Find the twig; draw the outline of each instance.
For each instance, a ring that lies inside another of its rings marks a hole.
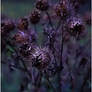
[[[62,68],[63,68],[62,65],[62,61],[63,49],[64,40],[63,35],[63,24],[62,26],[62,33],[61,46],[61,50],[60,48],[61,52],[60,50],[61,53],[60,58],[60,62],[59,71],[57,72],[58,80],[58,85],[59,83],[58,88],[59,90],[57,91],[62,92],[62,88],[61,85],[62,87],[61,82],[61,76],[60,76]],[[60,24],[59,25],[60,27]]]

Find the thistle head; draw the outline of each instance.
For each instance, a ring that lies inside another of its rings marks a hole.
[[[29,39],[27,34],[21,31],[19,31],[13,36],[15,37],[13,37],[16,43],[22,44],[27,43]]]
[[[81,18],[75,17],[71,17],[73,18],[69,20],[68,26],[69,30],[72,35],[78,35],[82,33],[84,31],[85,27],[83,22]]]
[[[40,12],[38,9],[34,9],[29,17],[31,23],[33,24],[37,24],[40,20],[41,17]]]
[[[20,18],[18,22],[17,27],[19,30],[27,30],[28,28],[28,22],[27,18]]]
[[[48,0],[38,0],[36,3],[36,8],[42,11],[44,11],[48,10],[49,7]]]
[[[47,48],[41,48],[37,47],[32,55],[32,57],[33,63],[32,61],[33,66],[34,66],[39,69],[45,69],[48,65],[50,61],[51,60],[50,55]]]
[[[2,35],[6,35],[8,33],[12,30],[14,30],[15,26],[16,25],[12,22],[14,21],[9,20],[5,20],[1,22],[1,33]]]

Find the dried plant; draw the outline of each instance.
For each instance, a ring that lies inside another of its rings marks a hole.
[[[35,7],[29,15],[25,17],[20,18],[17,20],[12,20],[8,18],[4,19],[2,18],[1,26],[2,46],[2,52],[7,52],[7,48],[9,50],[6,45],[8,44],[11,48],[12,46],[13,52],[11,49],[12,55],[12,61],[8,63],[8,58],[6,58],[6,60],[2,58],[2,64],[6,64],[9,65],[10,70],[13,70],[18,69],[25,73],[27,77],[24,77],[22,84],[21,82],[20,92],[23,92],[28,89],[29,84],[34,86],[34,88],[30,87],[30,92],[49,92],[46,88],[47,85],[43,81],[44,78],[48,83],[48,84],[51,88],[52,92],[67,92],[69,91],[65,91],[65,86],[69,85],[70,92],[85,92],[84,88],[88,80],[90,80],[90,71],[91,67],[90,64],[91,63],[90,59],[91,55],[89,51],[87,51],[88,45],[90,42],[90,37],[87,42],[88,43],[86,43],[82,45],[80,43],[81,39],[83,39],[87,38],[86,23],[90,25],[90,18],[85,15],[84,17],[79,14],[78,10],[84,0],[60,0],[56,2],[56,4],[49,2],[49,0],[37,0],[35,4]],[[36,31],[37,31],[37,24],[41,24],[41,25],[43,29],[41,30],[43,35],[42,42],[40,45],[38,42],[39,38],[40,38]],[[85,20],[82,18],[86,18]],[[30,26],[34,26],[34,28],[32,27]]]

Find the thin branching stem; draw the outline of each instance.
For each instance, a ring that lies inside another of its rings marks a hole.
[[[60,28],[62,20],[61,21],[62,18],[60,16],[60,21],[59,19],[58,23],[56,27],[56,31]]]
[[[63,28],[63,24],[62,27],[62,31],[61,36],[62,34],[61,45],[61,52],[60,50],[61,54],[61,56],[60,59],[61,57],[60,62],[60,66],[62,69],[62,59],[63,51],[64,39],[63,35],[64,31]]]
[[[83,92],[85,85],[86,84],[88,80],[91,76],[90,71],[91,73],[91,68],[89,67],[87,71],[87,72],[84,77],[83,82],[82,84],[79,92]]]
[[[53,30],[53,24],[50,16],[47,10],[46,13],[48,17],[49,23]]]
[[[26,73],[27,71],[27,73],[30,77],[31,80],[32,78],[31,74],[27,68],[27,67],[24,60],[20,57],[22,56],[19,56],[17,50],[14,48],[13,48],[18,58],[19,61],[20,59],[24,67],[25,71]],[[7,45],[8,44],[12,47],[14,47],[13,43],[12,45],[10,41],[7,41]]]
[[[27,68],[27,67],[24,60],[22,59],[21,58],[22,65],[23,63],[24,69],[25,69],[27,74],[29,75],[30,79],[32,79],[32,75],[31,74]]]
[[[54,92],[58,92],[56,90],[49,79],[48,75],[46,74],[48,73],[45,73],[46,81],[47,79],[48,83],[53,90]]]

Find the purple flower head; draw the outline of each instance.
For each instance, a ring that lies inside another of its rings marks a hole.
[[[85,28],[83,20],[79,17],[71,17],[68,22],[68,29],[71,34],[71,35],[76,36],[82,34]]]
[[[33,54],[32,52],[32,58],[33,62],[32,60],[32,65],[39,69],[43,69],[47,67],[50,62],[51,58],[50,57],[49,52],[47,48],[41,48],[37,47],[34,52]]]

